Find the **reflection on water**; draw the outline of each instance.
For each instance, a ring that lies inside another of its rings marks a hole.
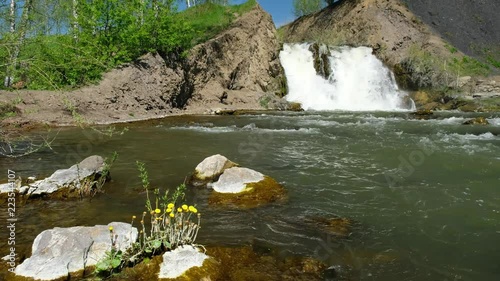
[[[106,185],[106,193],[100,194],[92,200],[55,202],[34,200],[18,208],[17,242],[20,251],[28,256],[33,238],[44,229],[80,225],[106,224],[112,221],[129,221],[132,215],[142,214],[145,199],[135,165],[136,160],[146,162],[152,185],[164,190],[181,184],[198,163],[207,156],[219,153],[242,165],[265,173],[275,178],[288,189],[290,200],[285,204],[244,211],[212,209],[207,205],[208,190],[189,189],[187,201],[196,203],[202,214],[202,227],[198,242],[207,245],[251,245],[272,249],[283,256],[304,255],[320,259],[328,265],[349,270],[354,279],[385,280],[496,280],[500,274],[500,252],[496,246],[500,241],[500,194],[498,190],[500,179],[500,117],[488,115],[490,126],[462,126],[469,114],[443,113],[434,120],[409,120],[407,113],[378,113],[316,112],[308,113],[226,116],[179,117],[141,124],[133,124],[125,134],[106,137],[89,130],[61,129],[51,151],[42,151],[21,159],[0,159],[1,170],[13,169],[23,177],[36,175],[40,178],[50,175],[55,169],[66,168],[92,154],[110,156],[116,150],[120,156],[111,171],[113,180]],[[351,235],[343,240],[305,222],[311,217],[336,217],[347,217],[354,222]],[[2,255],[6,254],[6,233],[1,231]],[[6,221],[6,212],[1,212],[0,220]],[[431,153],[423,153],[430,148]]]

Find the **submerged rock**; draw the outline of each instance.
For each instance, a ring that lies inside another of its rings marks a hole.
[[[54,195],[58,194],[62,197],[79,197],[84,194],[91,193],[95,187],[95,181],[100,178],[105,165],[104,159],[100,156],[90,156],[79,163],[72,166],[68,169],[62,169],[55,172],[48,178],[34,182],[25,186],[16,185],[13,190],[11,184],[0,184],[0,197],[12,191],[20,195],[25,195],[29,197],[35,197],[47,195]]]
[[[428,109],[421,109],[423,110],[418,110],[415,112],[411,113],[411,116],[416,119],[422,119],[426,120],[431,118],[430,117],[433,115],[433,111]]]
[[[488,120],[484,117],[476,117],[476,118],[468,120],[463,123],[463,125],[489,125],[489,124]]]
[[[335,217],[331,218],[317,217],[309,217],[311,218],[306,218],[306,222],[315,226],[316,227],[321,229],[329,234],[337,236],[341,238],[347,238],[351,235],[352,231],[353,222],[347,218]]]
[[[38,280],[53,280],[61,278],[67,278],[70,276],[78,276],[80,272],[90,267],[94,266],[106,256],[106,251],[110,251],[112,246],[111,235],[116,239],[115,246],[118,250],[125,251],[135,242],[138,236],[137,229],[126,223],[118,223],[114,222],[107,225],[99,225],[91,227],[86,227],[80,226],[68,228],[55,228],[43,231],[35,238],[32,248],[32,256],[16,267],[15,274],[19,276],[35,278]],[[113,233],[110,234],[109,227],[113,227]]]
[[[239,165],[229,160],[224,156],[218,154],[206,158],[200,163],[196,166],[195,171],[191,179],[193,183],[197,183],[197,185],[203,184],[213,180],[220,176],[226,169],[237,166]]]

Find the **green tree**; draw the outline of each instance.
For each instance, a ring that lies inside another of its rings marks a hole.
[[[296,17],[300,17],[306,15],[316,12],[322,9],[323,7],[323,1],[321,0],[293,0],[293,11]]]

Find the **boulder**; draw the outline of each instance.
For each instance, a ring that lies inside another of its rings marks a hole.
[[[489,124],[488,120],[484,117],[476,117],[476,118],[468,120],[463,123],[463,125],[489,125]]]
[[[205,158],[201,163],[196,166],[195,171],[192,177],[192,181],[195,182],[205,183],[214,179],[218,178],[226,169],[237,166],[239,165],[229,160],[225,157],[219,154]]]
[[[0,184],[0,195],[6,195],[7,193],[12,191],[21,195],[26,195],[30,197],[35,197],[59,193],[64,197],[77,197],[81,196],[84,188],[89,188],[91,191],[95,186],[95,181],[100,177],[105,165],[104,159],[100,156],[90,156],[79,163],[72,166],[68,169],[61,169],[56,171],[49,177],[24,186],[17,184],[12,187],[10,183],[4,184]]]
[[[247,168],[235,167],[226,170],[220,177],[218,181],[208,186],[212,187],[216,192],[225,193],[240,193],[245,191],[248,183],[256,183],[264,180],[264,175],[261,173]]]
[[[200,252],[200,250],[190,245],[187,245],[176,248],[175,250],[166,252],[163,256],[163,261],[160,265],[160,269],[158,279],[172,279],[177,278],[185,274],[189,270],[196,267],[202,267],[205,260],[209,258],[205,253]]]
[[[32,256],[16,267],[15,274],[19,276],[34,278],[38,280],[53,280],[70,276],[76,276],[80,272],[95,265],[106,256],[106,252],[112,249],[111,235],[116,236],[115,246],[118,250],[125,251],[137,240],[138,234],[138,230],[127,223],[118,223],[114,222],[107,225],[99,225],[91,227],[78,226],[67,228],[55,228],[43,231],[35,239],[32,246]],[[113,227],[113,233],[110,234],[109,227]]]
[[[278,182],[270,177],[251,169],[241,167],[237,164],[229,160],[224,156],[217,154],[204,159],[195,169],[194,173],[191,177],[190,184],[197,186],[206,186],[214,190],[209,197],[209,203],[214,205],[250,208],[261,206],[261,205],[277,201],[286,197],[286,191]]]
[[[208,185],[215,190],[209,197],[209,203],[213,205],[234,206],[238,208],[252,208],[284,199],[286,196],[286,190],[277,181],[268,176],[266,176],[261,173],[247,168],[234,167],[224,171],[217,182]]]

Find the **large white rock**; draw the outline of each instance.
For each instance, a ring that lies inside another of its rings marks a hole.
[[[81,185],[81,181],[102,171],[104,167],[104,159],[100,156],[90,156],[79,163],[72,166],[68,169],[62,169],[55,172],[48,178],[34,182],[28,186],[15,186],[13,191],[12,184],[0,184],[0,194],[14,191],[14,192],[31,196],[50,194],[64,188],[71,188],[78,189]]]
[[[239,193],[244,191],[249,183],[256,183],[264,180],[264,176],[262,173],[246,168],[238,167],[234,167],[225,170],[216,182],[209,185],[216,191],[222,193]]]
[[[232,167],[237,166],[237,164],[229,160],[224,156],[218,154],[206,158],[200,163],[196,166],[195,171],[195,178],[202,180],[209,180],[215,178],[223,173],[227,169]]]
[[[172,251],[166,252],[163,256],[163,261],[160,265],[159,279],[176,278],[180,276],[184,273],[191,268],[196,267],[201,267],[206,259],[209,258],[206,254],[202,253],[196,248],[189,245],[179,247]]]
[[[117,236],[115,246],[120,250],[125,251],[137,240],[138,232],[136,228],[127,223],[120,223],[114,222],[107,225],[99,225],[91,227],[85,227],[81,226],[66,228],[55,228],[43,231],[35,239],[32,246],[32,256],[16,267],[15,274],[21,276],[34,278],[37,280],[52,280],[68,276],[68,274],[77,272],[83,270],[87,267],[96,265],[101,260],[105,257],[106,252],[112,248],[109,226],[113,226],[113,234]]]

